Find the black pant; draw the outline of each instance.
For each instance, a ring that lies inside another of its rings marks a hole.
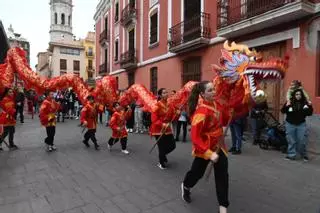
[[[103,122],[103,113],[99,113],[98,115],[100,123],[102,124]]]
[[[46,144],[51,146],[55,144],[54,143],[55,129],[56,129],[55,126],[49,126],[47,127],[46,128],[47,136],[44,141]]]
[[[177,140],[179,139],[181,126],[182,124],[183,130],[183,141],[186,141],[187,129],[187,122],[185,121],[178,121],[177,125],[176,134],[176,140]]]
[[[84,136],[84,142],[88,143],[87,142],[89,141],[90,138],[94,144],[97,145],[97,140],[95,136],[96,130],[97,129],[88,129]]]
[[[17,105],[16,108],[16,113],[15,118],[17,119],[18,112],[20,115],[20,122],[24,122],[24,117],[23,112],[24,106],[22,103],[21,105]]]
[[[230,206],[229,205],[228,194],[229,183],[228,166],[228,160],[224,153],[221,150],[219,153],[219,159],[217,163],[214,163],[214,171],[216,188],[216,192],[219,204],[220,205],[226,207]],[[184,179],[183,183],[185,187],[190,188],[194,187],[198,181],[202,178],[206,170],[207,166],[210,161],[211,160],[206,160],[202,158],[196,157],[193,162],[191,168],[187,173]]]
[[[122,150],[126,150],[127,146],[127,137],[123,137],[125,138],[120,138],[120,141]],[[119,138],[115,138],[111,137],[110,138],[108,142],[109,145],[112,146],[118,142],[119,140]]]
[[[157,145],[158,146],[159,158],[159,162],[162,166],[167,160],[166,155],[173,151],[176,147],[176,142],[175,142],[173,134],[168,134],[170,135],[162,135],[162,136],[159,140],[157,139],[161,136],[155,136],[155,137],[158,142]]]
[[[9,135],[9,144],[10,146],[14,145],[13,139],[14,141],[15,126],[4,126],[2,137],[0,139],[0,145],[1,145],[6,136]]]

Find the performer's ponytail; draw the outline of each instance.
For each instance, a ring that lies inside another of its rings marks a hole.
[[[199,83],[195,84],[191,92],[190,96],[188,100],[188,106],[189,116],[191,117],[194,113],[196,109],[198,103],[199,95],[204,92],[207,84],[211,82],[207,81],[203,81]]]

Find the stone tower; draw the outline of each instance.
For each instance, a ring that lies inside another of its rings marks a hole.
[[[50,0],[51,21],[49,34],[50,32],[50,42],[58,41],[61,40],[70,41],[73,39],[72,26],[72,0]]]

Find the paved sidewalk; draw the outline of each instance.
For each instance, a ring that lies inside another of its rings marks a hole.
[[[26,119],[25,124],[17,124],[15,142],[22,148],[17,151],[10,152],[6,150],[0,154],[0,213],[169,213],[192,213],[217,212],[217,206],[213,176],[209,183],[202,179],[192,192],[193,201],[190,205],[182,202],[180,196],[180,183],[191,164],[192,160],[190,153],[191,147],[190,143],[177,142],[177,148],[169,157],[171,167],[167,170],[163,171],[156,167],[157,159],[157,150],[151,156],[148,152],[152,145],[149,135],[130,134],[128,147],[132,154],[126,156],[120,153],[120,144],[116,145],[110,154],[106,148],[106,142],[110,134],[110,130],[103,126],[99,126],[97,137],[102,149],[97,152],[92,147],[88,149],[81,143],[82,139],[81,129],[77,127],[78,121],[69,121],[58,124],[56,142],[59,151],[52,153],[46,153],[42,142],[46,132],[40,125],[38,121]],[[310,162],[306,163],[299,161],[293,162],[284,160],[283,154],[275,151],[265,151],[246,142],[242,155],[229,157],[230,189],[230,204],[229,212],[260,213],[318,213],[320,206],[320,161],[319,156],[314,156]]]

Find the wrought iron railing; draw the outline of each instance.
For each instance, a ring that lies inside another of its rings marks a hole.
[[[87,57],[93,57],[94,55],[94,53],[92,52],[87,51],[86,54]]]
[[[109,42],[110,34],[109,36],[109,31],[107,30],[105,30],[101,32],[99,36],[99,38],[100,44],[103,40],[107,40],[105,41]]]
[[[136,17],[137,15],[137,9],[136,9],[134,4],[130,3],[129,4],[125,6],[125,7],[121,12],[121,17],[120,21],[122,25],[124,25],[130,21],[131,19]]]
[[[100,65],[99,68],[99,74],[102,74],[109,73],[110,70],[109,65],[108,63],[104,63]]]
[[[121,54],[120,59],[120,65],[123,66],[129,64],[136,64],[137,62],[136,54],[136,50],[134,49],[132,50],[130,50]]]
[[[200,14],[190,18],[170,28],[169,31],[170,36],[169,43],[170,48],[180,45],[189,41],[191,41],[198,38],[210,38],[211,31],[210,24],[210,14],[204,13],[200,13]]]
[[[308,0],[217,0],[217,27],[218,29],[241,21],[261,14],[294,2],[306,1]]]

